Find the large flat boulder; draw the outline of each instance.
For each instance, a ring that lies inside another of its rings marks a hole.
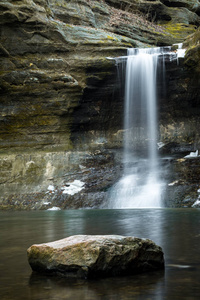
[[[45,273],[49,273],[59,275],[70,277],[77,277],[88,278],[109,276],[128,275],[164,268],[164,257],[162,249],[152,241],[148,239],[144,239],[133,237],[128,237],[116,235],[78,235],[45,244],[41,244],[33,245],[27,250],[29,263],[33,271]]]

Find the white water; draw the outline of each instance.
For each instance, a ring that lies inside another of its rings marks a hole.
[[[120,60],[126,60],[125,93],[124,124],[124,152],[123,156],[124,172],[123,177],[115,184],[111,190],[109,205],[110,208],[139,208],[162,207],[162,194],[165,184],[160,178],[160,170],[158,161],[157,146],[157,92],[156,88],[157,82],[158,59],[161,58],[163,73],[165,70],[165,56],[170,60],[177,59],[177,54],[170,52],[170,47],[164,48],[128,49],[128,56],[119,58],[118,61],[120,64]]]

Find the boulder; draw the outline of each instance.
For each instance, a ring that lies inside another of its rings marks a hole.
[[[125,275],[131,275],[137,273],[160,269],[164,269],[164,257],[162,249],[149,239],[144,239],[133,237],[129,237],[114,235],[78,235],[45,244],[32,245],[27,251],[29,263],[33,271],[69,277],[75,277],[88,278]]]

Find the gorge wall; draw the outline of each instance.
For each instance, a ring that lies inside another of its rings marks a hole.
[[[102,205],[107,190],[112,183],[116,181],[120,173],[120,166],[117,162],[118,155],[116,149],[121,149],[123,134],[123,97],[117,79],[117,72],[114,61],[106,58],[125,55],[128,47],[162,46],[180,42],[184,42],[188,49],[185,60],[168,65],[166,74],[167,94],[163,93],[159,105],[160,142],[166,144],[161,150],[166,153],[182,153],[199,149],[199,61],[198,28],[200,21],[200,2],[195,0],[158,0],[154,1],[132,0],[119,1],[115,0],[96,1],[88,0],[25,0],[21,1],[1,1],[0,6],[0,132],[0,208],[10,208],[14,207],[23,209],[44,208],[56,205],[63,208],[98,207]],[[74,185],[76,189],[80,189],[80,193],[66,192]],[[80,182],[84,183],[84,188],[80,188]]]

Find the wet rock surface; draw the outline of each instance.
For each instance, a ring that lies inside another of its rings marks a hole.
[[[28,210],[40,209],[44,210],[49,209],[66,209],[89,208],[100,208],[105,205],[108,197],[108,190],[122,174],[122,167],[118,160],[118,163],[112,151],[99,151],[87,152],[71,153],[71,155],[63,153],[51,155],[46,157],[47,161],[43,165],[39,165],[45,156],[37,157],[32,157],[32,160],[25,163],[24,168],[16,170],[16,173],[18,185],[16,185],[16,181],[6,182],[2,191],[0,209]],[[29,175],[26,169],[27,164],[34,167],[38,165],[37,171],[41,177],[36,180],[37,173],[33,174],[35,170],[31,170]],[[10,162],[11,168],[10,173],[14,172],[14,168],[16,161]],[[22,162],[20,159],[19,163],[21,167]],[[24,161],[28,157],[23,157]],[[41,186],[40,182],[44,183]],[[2,184],[4,179],[2,177]]]
[[[162,167],[163,167],[165,175],[165,180],[166,184],[165,191],[163,195],[163,201],[165,207],[170,207],[174,208],[179,207],[185,208],[190,207],[199,207],[200,191],[200,160],[199,156],[195,157],[191,157],[185,158],[185,156],[180,157],[180,155],[176,156],[172,156],[164,159]]]
[[[114,235],[100,236],[91,236],[79,235],[77,236],[73,236],[57,241],[45,244],[33,245],[27,250],[29,263],[34,271],[43,273],[61,275],[61,276],[72,277],[91,278],[113,276],[128,275],[160,269],[164,269],[164,256],[161,248],[150,240],[131,237],[126,237]]]
[[[199,142],[199,130],[200,120],[199,118],[200,112],[199,82],[200,78],[199,73],[193,68],[189,68],[186,61],[181,57],[178,61],[174,61],[166,64],[166,71],[164,80],[165,84],[163,86],[163,81],[158,83],[158,88],[159,92],[158,103],[159,129],[159,138],[164,145],[160,151],[165,154],[179,154],[198,150],[200,145]],[[186,53],[186,58],[190,50]]]

